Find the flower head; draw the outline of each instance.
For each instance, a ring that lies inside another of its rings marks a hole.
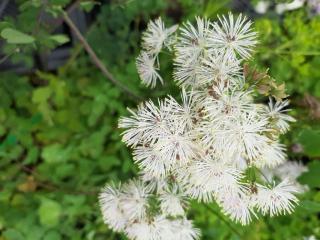
[[[294,118],[286,114],[286,112],[290,110],[285,108],[289,105],[289,101],[287,100],[281,102],[279,101],[273,102],[272,98],[271,97],[267,108],[266,109],[266,113],[267,115],[270,119],[272,123],[274,123],[281,133],[286,133],[289,129],[289,123],[291,122],[295,122]]]
[[[155,66],[155,64],[156,58],[146,52],[142,51],[136,60],[136,64],[138,72],[143,84],[152,88],[156,86],[157,79],[158,80],[163,84],[163,80],[162,78],[157,71],[159,68]]]
[[[146,51],[150,54],[154,54],[156,55],[160,52],[163,47],[164,46],[170,49],[170,48],[172,44],[172,34],[177,30],[178,26],[179,25],[175,25],[169,28],[165,28],[165,26],[161,18],[160,17],[154,21],[150,21],[148,24],[147,29],[143,34],[142,41],[142,45],[145,50]]]
[[[259,186],[258,191],[256,195],[256,205],[259,211],[264,215],[269,214],[271,217],[276,215],[285,214],[289,214],[293,212],[294,206],[298,203],[298,199],[294,195],[295,193],[299,193],[299,189],[288,179],[285,179],[277,185],[271,187]]]
[[[230,12],[227,17],[225,16],[219,17],[219,23],[221,24],[215,23],[213,24],[214,34],[211,35],[209,40],[210,44],[213,48],[217,49],[222,52],[225,52],[226,55],[232,58],[235,58],[237,53],[241,58],[246,59],[250,58],[253,48],[257,42],[257,36],[256,32],[252,31],[251,26],[253,24],[240,14],[236,20]]]

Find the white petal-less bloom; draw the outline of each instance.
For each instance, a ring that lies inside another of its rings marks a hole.
[[[157,71],[160,68],[155,65],[156,63],[156,57],[153,56],[144,51],[142,51],[136,60],[136,65],[138,73],[142,81],[142,83],[148,87],[154,88],[156,85],[158,79],[163,85],[163,80],[162,78]]]
[[[140,178],[144,183],[148,184],[148,187],[150,187],[150,191],[155,193],[157,194],[161,194],[167,191],[165,190],[168,189],[168,183],[169,185],[167,178],[159,178],[153,175],[148,171],[143,170],[139,172]]]
[[[270,140],[262,134],[270,130],[267,127],[267,120],[263,118],[257,119],[255,113],[250,114],[244,114],[242,118],[234,122],[228,122],[227,128],[228,130],[226,131],[227,135],[224,142],[227,149],[237,151],[242,156],[246,156],[250,160],[254,159],[259,156],[263,149],[264,145]],[[219,134],[221,139],[221,134],[223,131]]]
[[[285,148],[284,145],[279,143],[280,142],[270,141],[272,142],[266,144],[263,148],[260,156],[255,160],[254,161],[254,165],[260,168],[267,167],[272,168],[277,166],[285,162],[286,160]]]
[[[185,215],[185,211],[184,209],[187,205],[186,197],[181,191],[177,185],[174,185],[171,191],[167,191],[161,194],[159,198],[160,202],[160,208],[163,214],[167,215],[168,216],[183,216]]]
[[[255,215],[253,211],[249,197],[243,194],[229,194],[225,192],[219,195],[218,202],[221,207],[223,212],[230,217],[231,220],[241,223],[242,225],[246,225],[250,223],[252,219],[252,215]]]
[[[185,191],[191,197],[200,201],[206,202],[211,201],[214,196],[225,190],[231,193],[237,192],[241,191],[241,186],[239,185],[239,181],[242,176],[241,172],[236,169],[231,167],[216,160],[207,157],[203,160],[194,161],[192,165],[189,168],[190,175],[180,175],[181,180],[184,184]]]
[[[253,102],[251,95],[250,97],[251,92],[239,91],[229,91],[223,90],[221,93],[218,88],[214,88],[215,93],[215,97],[209,97],[204,100],[204,104],[207,115],[211,121],[224,122],[222,121],[226,118],[224,117],[240,118],[243,113],[251,113],[255,111],[256,106]]]
[[[165,28],[164,22],[162,21],[160,17],[154,21],[150,21],[148,24],[147,29],[143,34],[142,41],[142,45],[145,50],[146,51],[151,54],[157,55],[162,49],[163,47],[164,46],[170,49],[172,44],[173,39],[172,38],[172,34],[177,30],[178,26],[179,25],[175,25],[169,28]]]
[[[172,163],[163,158],[159,150],[155,149],[154,145],[152,146],[139,146],[135,149],[133,153],[134,157],[134,160],[143,171],[148,172],[148,174],[158,179],[163,178],[164,178],[172,167]]]
[[[171,96],[165,99],[166,105],[167,108],[169,113],[167,114],[171,116],[171,121],[179,123],[178,124],[183,133],[185,129],[187,131],[193,128],[193,119],[194,119],[196,115],[195,110],[194,110],[197,104],[196,101],[198,100],[197,97],[194,92],[187,92],[183,87],[182,90],[181,97],[182,101],[182,104],[177,103],[177,101],[173,98]]]
[[[139,222],[133,223],[128,226],[125,231],[127,235],[130,239],[139,240],[157,240],[161,239],[159,237],[157,225],[155,223],[146,221],[143,221]]]
[[[196,69],[197,79],[196,85],[202,85],[211,84],[220,81],[229,81],[231,78],[235,82],[237,82],[236,79],[242,78],[240,70],[241,70],[239,60],[227,58],[226,55],[220,53],[215,51],[216,52],[210,52],[205,58],[201,59],[201,65]]]
[[[299,193],[299,189],[288,179],[285,179],[277,185],[271,187],[267,187],[259,185],[256,196],[256,206],[259,211],[264,215],[269,214],[271,217],[277,215],[285,214],[289,214],[293,212],[295,206],[298,202],[297,196],[293,195]]]
[[[124,195],[121,203],[122,209],[123,210],[130,221],[139,220],[145,219],[148,203],[148,199],[150,192],[150,187],[145,185],[142,181],[138,180],[131,180],[123,186],[123,193]]]
[[[185,87],[191,86],[195,87],[197,83],[197,70],[200,65],[208,44],[207,41],[208,37],[210,34],[210,22],[205,19],[196,17],[197,27],[194,27],[189,21],[185,24],[181,31],[181,36],[178,41],[175,48],[176,52],[176,57],[174,60],[175,69],[174,74],[174,78],[178,85]]]
[[[172,234],[170,238],[168,238],[166,239],[173,240],[195,240],[200,238],[200,233],[199,229],[193,227],[192,223],[191,221],[186,219],[187,218],[185,218],[181,219],[173,220],[171,224],[172,224],[171,227]]]
[[[211,46],[216,49],[220,51],[233,58],[236,58],[237,53],[241,58],[246,59],[250,58],[253,50],[257,42],[257,36],[256,32],[252,31],[251,26],[253,24],[240,14],[236,20],[233,15],[229,12],[228,17],[222,16],[219,20],[220,24],[213,22],[214,34],[210,35],[209,41]]]
[[[184,59],[182,58],[180,59],[176,59],[175,63],[176,67],[173,74],[174,78],[174,79],[177,83],[177,85],[184,87],[188,87],[192,86],[197,87],[197,73],[198,69],[201,65],[200,61],[197,61],[193,62],[188,59]]]
[[[266,113],[269,118],[270,118],[271,122],[275,124],[282,134],[287,132],[289,129],[289,123],[291,122],[295,122],[294,118],[286,114],[286,112],[290,110],[285,108],[289,105],[289,101],[287,100],[281,102],[279,101],[273,102],[272,98],[271,97],[267,108],[266,109]]]
[[[160,215],[155,217],[152,221],[145,221],[139,222],[129,225],[126,230],[127,235],[130,239],[139,240],[195,240],[199,239],[200,235],[199,230],[193,227],[191,221],[184,218],[182,219],[171,220],[167,219]]]
[[[155,149],[160,152],[161,157],[167,160],[170,165],[174,164],[181,167],[191,161],[192,158],[196,156],[197,148],[196,144],[192,140],[190,135],[188,133],[182,134],[180,133],[177,125],[174,130],[173,128],[171,133],[170,131],[166,136],[159,138],[158,142],[155,145]]]
[[[249,114],[242,114],[241,118],[235,117],[231,117],[227,119],[224,119],[223,125],[218,123],[204,122],[204,125],[199,130],[203,133],[202,140],[204,146],[209,146],[226,162],[230,162],[227,160],[238,160],[242,157],[247,157],[250,161],[260,156],[264,146],[270,141],[263,133],[270,131],[267,126],[268,122],[266,118],[257,118],[257,113],[253,112]]]
[[[193,63],[199,59],[199,57],[203,55],[208,46],[208,38],[211,33],[210,28],[211,23],[207,20],[196,16],[196,28],[188,21],[181,30],[181,35],[176,45],[177,56],[182,59],[186,60]]]
[[[277,176],[282,179],[289,178],[292,180],[296,180],[301,174],[308,171],[308,168],[304,166],[301,162],[288,161],[279,166],[274,170],[276,175]]]
[[[99,201],[101,209],[104,222],[114,229],[116,231],[123,231],[128,221],[127,217],[123,211],[122,207],[121,202],[123,198],[123,195],[119,189],[113,186],[108,185],[104,188],[103,188],[99,196]]]
[[[140,77],[145,85],[154,87],[158,81],[164,82],[157,71],[160,67],[158,54],[164,48],[174,49],[174,80],[182,88],[181,102],[169,95],[156,103],[150,100],[140,104],[136,111],[129,110],[132,116],[119,119],[119,127],[124,129],[121,140],[133,149],[133,159],[140,169],[138,180],[130,181],[118,188],[108,186],[102,191],[99,197],[104,222],[116,231],[122,231],[130,240],[195,240],[200,238],[200,233],[186,217],[189,198],[204,202],[215,202],[221,207],[221,211],[233,221],[246,225],[260,212],[264,215],[273,216],[292,212],[299,199],[294,195],[304,192],[307,188],[297,182],[297,178],[307,169],[300,163],[286,162],[285,147],[279,141],[281,135],[289,129],[289,123],[295,120],[286,114],[288,101],[276,102],[270,101],[269,105],[257,102],[255,86],[248,86],[241,66],[244,59],[250,58],[257,40],[257,34],[251,29],[251,22],[241,15],[235,19],[231,13],[213,24],[206,19],[196,18],[195,26],[188,22],[181,28],[180,35],[172,42],[176,26],[167,29],[160,18],[149,23],[147,30],[143,35],[143,50],[137,59],[136,63]]]
[[[164,129],[166,125],[166,112],[162,110],[163,103],[159,101],[159,107],[155,105],[152,101],[148,101],[138,106],[137,112],[130,110],[130,113],[133,115],[130,117],[124,117],[120,118],[118,127],[127,129],[123,133],[122,141],[131,146],[135,146],[141,143],[146,144],[157,140],[159,136],[164,135]]]

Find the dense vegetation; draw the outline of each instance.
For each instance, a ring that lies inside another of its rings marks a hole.
[[[132,97],[110,81],[91,60],[80,42],[74,41],[72,45],[67,35],[55,34],[51,26],[43,21],[43,13],[62,21],[64,13],[72,4],[70,0],[52,0],[43,2],[39,0],[17,1],[20,10],[16,16],[5,16],[0,22],[0,27],[3,57],[0,64],[9,60],[14,63],[22,63],[30,69],[27,73],[19,74],[12,71],[0,72],[0,240],[41,239],[51,240],[66,239],[126,239],[110,231],[102,221],[97,199],[99,189],[108,181],[126,180],[135,175],[137,170],[132,161],[130,151],[122,143],[117,123],[119,116],[128,114],[125,107],[134,107],[138,101],[149,98],[154,99],[167,93],[177,96],[178,90],[171,79],[172,63],[163,59],[161,74],[166,80],[163,86],[150,90],[141,85],[135,66],[135,58],[138,54],[141,31],[145,29],[147,22],[159,15],[171,24],[193,19],[196,15],[214,18],[219,14],[232,10],[230,1],[198,1],[188,0],[166,1],[158,0],[108,1],[101,3],[83,0],[78,7],[95,18],[84,36],[99,58],[115,78],[140,98]],[[247,227],[239,226],[216,214],[217,205],[205,207],[194,202],[189,213],[195,221],[196,226],[202,229],[203,239],[300,239],[313,235],[320,239],[320,177],[320,100],[320,17],[309,13],[307,6],[278,16],[273,12],[263,15],[254,15],[255,28],[259,33],[259,49],[255,57],[259,62],[249,63],[260,69],[267,69],[280,85],[284,83],[292,99],[291,114],[298,120],[282,141],[287,144],[290,160],[301,161],[309,167],[309,171],[300,177],[300,182],[309,186],[310,190],[300,197],[300,204],[292,215],[257,220]],[[72,46],[71,55],[65,64],[54,71],[48,71],[36,65],[35,55],[48,52],[58,46]]]

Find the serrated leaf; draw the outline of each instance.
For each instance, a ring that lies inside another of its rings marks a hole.
[[[14,29],[10,28],[6,28],[1,31],[1,37],[3,37],[8,43],[13,44],[30,44],[34,42],[35,41],[34,37]]]

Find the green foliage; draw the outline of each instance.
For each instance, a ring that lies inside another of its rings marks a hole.
[[[34,42],[35,40],[32,36],[28,35],[14,29],[10,28],[6,28],[1,31],[1,35],[8,43],[13,44],[29,44]]]
[[[304,152],[309,156],[313,157],[317,157],[320,156],[320,131],[316,131],[311,129],[306,129],[302,130],[298,138],[299,144],[300,142],[303,147]]]
[[[306,184],[312,188],[319,188],[320,186],[320,177],[319,179],[320,173],[320,162],[318,161],[313,161],[308,164],[309,171],[303,174],[299,179],[301,183]],[[318,204],[320,204],[319,202]]]
[[[11,72],[1,73],[0,94],[0,240],[41,239],[49,240],[70,239],[126,239],[111,231],[103,224],[97,200],[99,189],[107,182],[125,180],[137,174],[129,150],[121,141],[121,133],[117,127],[118,117],[128,114],[126,108],[137,105],[104,77],[92,63],[81,47],[75,46],[69,61],[55,73],[39,71],[22,76]],[[302,9],[285,15],[283,19],[260,18],[255,21],[261,44],[257,56],[259,68],[267,69],[277,85],[285,83],[293,97],[293,114],[298,120],[291,133],[283,140],[287,145],[301,143],[304,152],[289,154],[292,159],[304,160],[311,170],[300,177],[301,182],[310,185],[310,191],[301,197],[301,205],[293,215],[256,221],[246,228],[230,223],[238,231],[240,236],[209,209],[220,211],[217,206],[206,207],[192,202],[192,209],[189,214],[203,233],[203,239],[298,239],[311,235],[320,236],[318,213],[320,200],[319,187],[319,141],[318,123],[307,119],[306,110],[301,108],[299,102],[305,92],[320,97],[319,66],[320,17],[310,19]],[[122,83],[145,99],[154,98],[167,94],[178,95],[171,78],[172,63],[161,57],[161,73],[166,83],[151,91],[141,86],[135,67],[135,58],[138,52],[141,33],[149,19],[161,15],[168,24],[194,19],[194,15],[203,15],[214,18],[229,9],[228,1],[203,1],[185,0],[173,1],[151,0],[118,0],[99,5],[97,1],[81,1],[81,7],[89,12],[96,6],[100,11],[86,36],[91,46],[107,67]],[[68,36],[52,34],[52,28],[39,23],[39,12],[44,11],[55,18],[60,16],[62,10],[69,4],[70,0],[50,0],[45,7],[41,0],[19,1],[19,13],[16,18],[6,17],[0,24],[0,36],[4,41],[3,52],[14,62],[21,62],[33,67],[33,54],[48,51],[69,41]]]

